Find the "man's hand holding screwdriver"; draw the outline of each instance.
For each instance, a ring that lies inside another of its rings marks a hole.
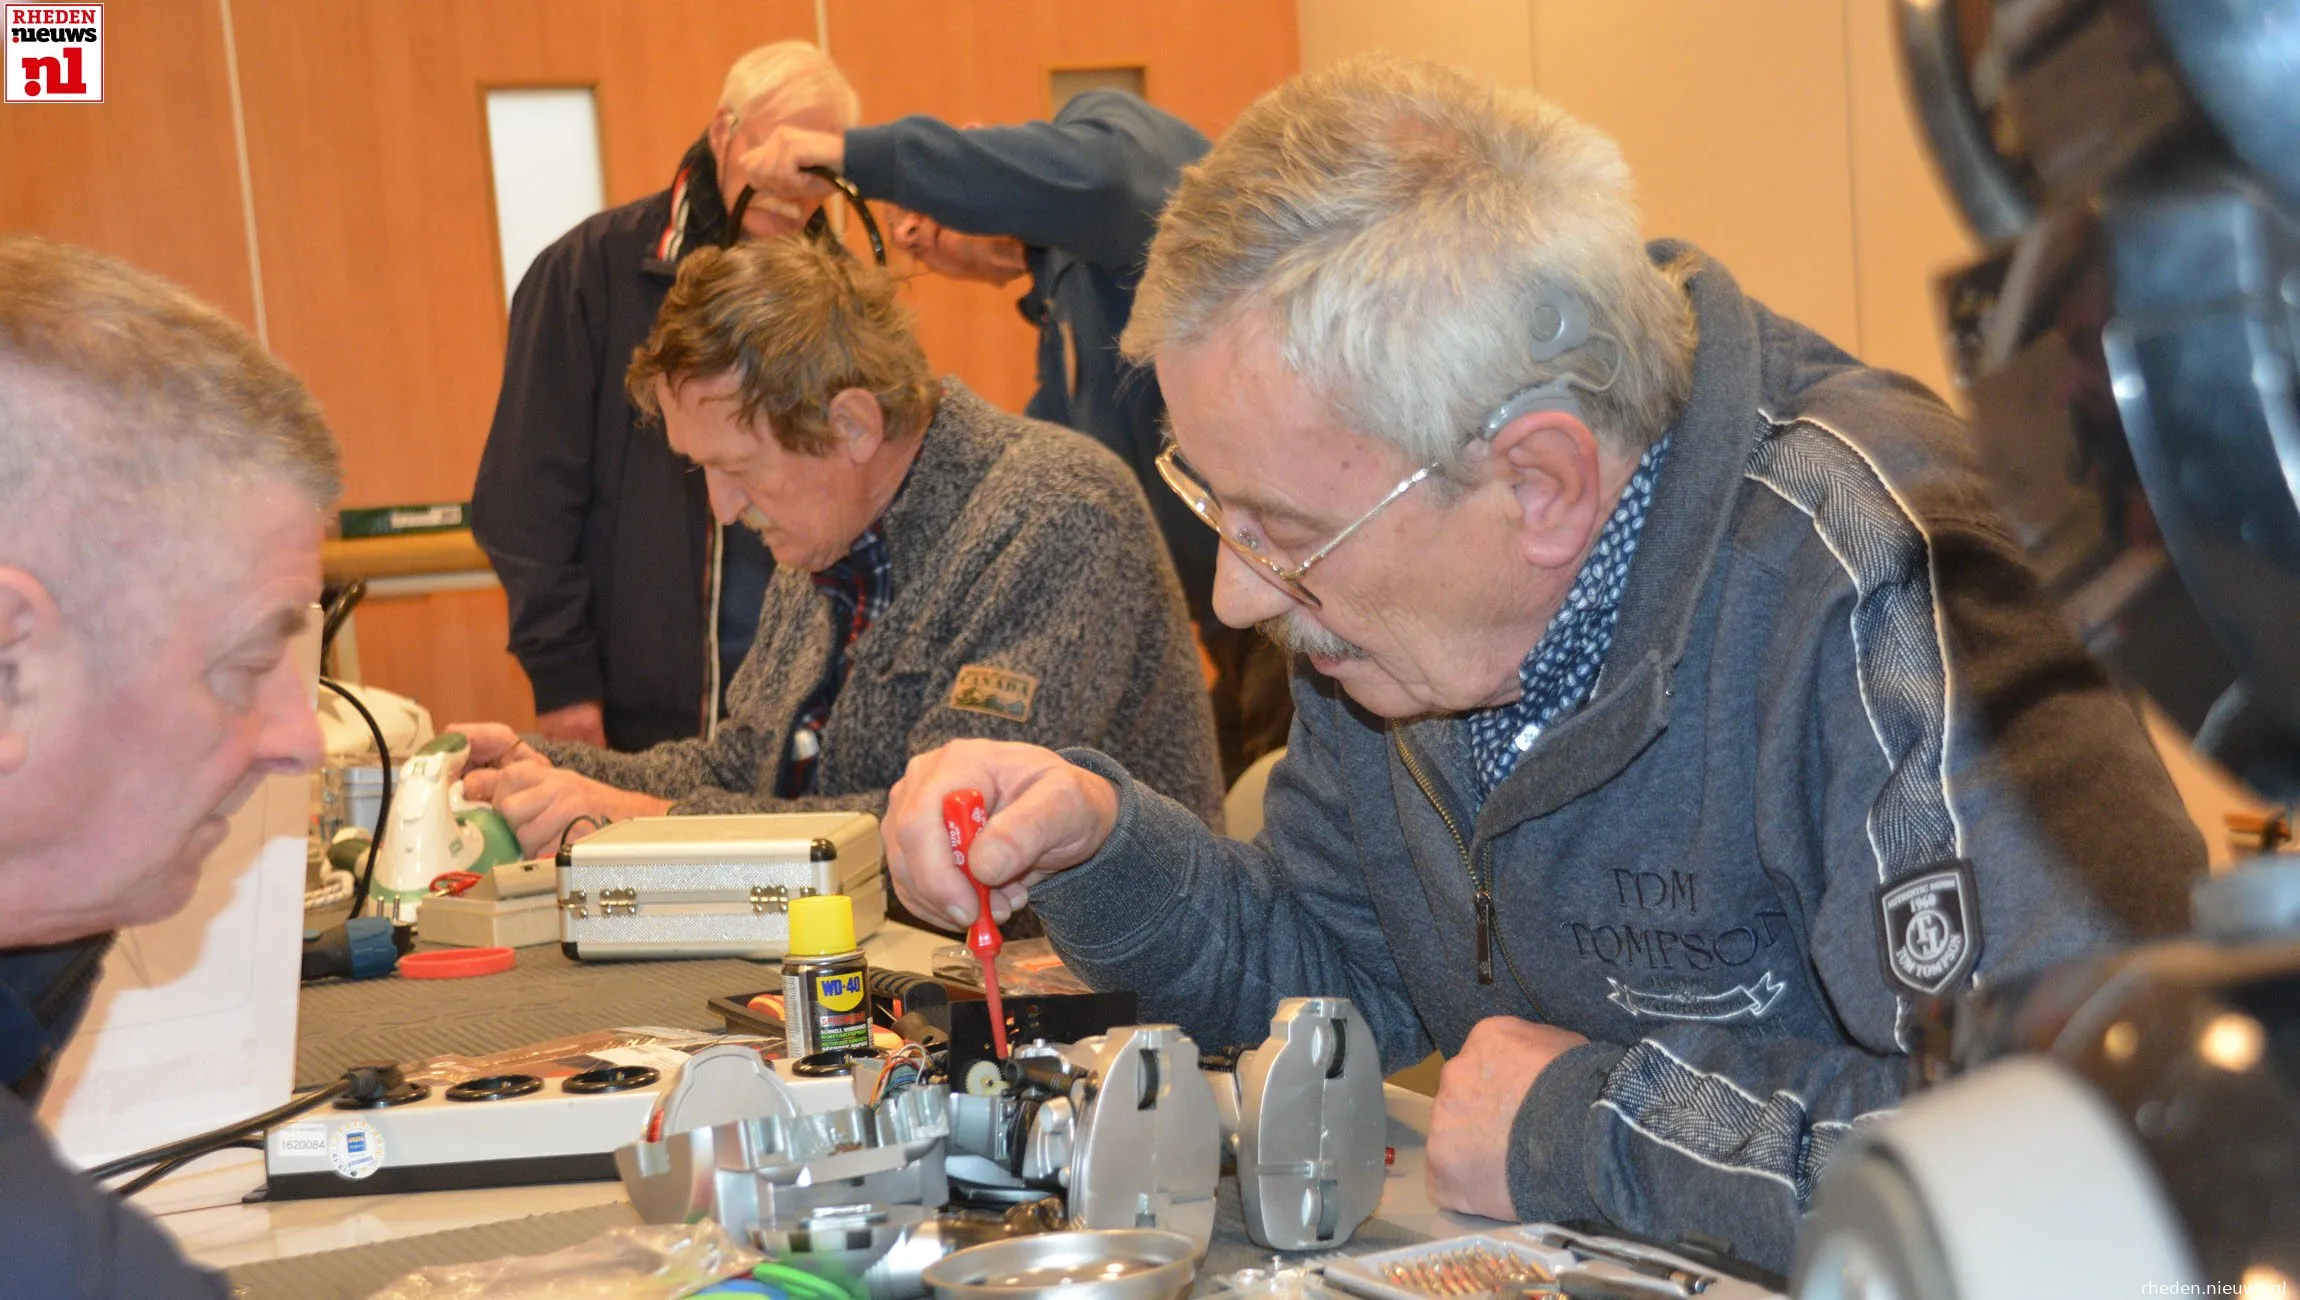
[[[993,919],[1002,923],[1027,902],[1031,887],[1092,857],[1111,833],[1117,817],[1117,791],[1109,781],[1035,745],[962,739],[910,760],[904,776],[892,789],[883,828],[891,876],[901,901],[916,915],[945,920],[953,929],[964,930],[979,913],[976,879],[991,890]],[[943,813],[943,799],[948,793],[968,789],[981,790],[989,818],[974,838],[971,879],[954,861]]]

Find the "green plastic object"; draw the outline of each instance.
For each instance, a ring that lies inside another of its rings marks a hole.
[[[521,861],[524,855],[515,835],[502,815],[490,806],[459,810],[453,815],[466,831],[476,831],[482,838],[484,847],[474,865],[469,870],[483,872],[492,867]]]

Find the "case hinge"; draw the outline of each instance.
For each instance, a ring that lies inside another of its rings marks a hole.
[[[638,911],[637,891],[635,887],[602,888],[599,892],[599,909],[602,917],[636,915]]]

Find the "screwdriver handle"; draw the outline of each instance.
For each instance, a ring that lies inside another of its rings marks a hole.
[[[969,944],[979,958],[986,947],[993,956],[1003,945],[991,918],[989,888],[976,878],[971,863],[972,847],[976,834],[987,821],[985,800],[979,791],[968,789],[952,792],[944,797],[943,812],[954,860],[975,886],[980,907],[969,935]]]
[[[990,889],[973,874],[971,852],[977,832],[987,823],[985,798],[978,790],[966,789],[947,793],[942,807],[954,861],[975,885],[978,901],[978,914],[968,931],[967,946],[981,965],[992,1022],[994,1049],[1001,1060],[1008,1054],[1002,1000],[998,986],[995,960],[1003,945],[1003,938],[992,917]]]

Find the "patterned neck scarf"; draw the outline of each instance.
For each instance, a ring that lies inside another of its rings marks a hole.
[[[788,749],[788,758],[776,791],[780,798],[795,798],[814,793],[822,749],[822,732],[846,678],[854,646],[884,612],[891,593],[890,567],[886,545],[876,524],[863,533],[845,557],[811,578],[829,603],[832,623],[832,647],[824,677],[794,718]]]
[[[1560,609],[1520,668],[1522,694],[1518,701],[1467,715],[1468,735],[1482,802],[1550,726],[1577,710],[1592,694],[1613,635],[1630,567],[1669,441],[1666,437],[1647,450],[1574,581]]]

